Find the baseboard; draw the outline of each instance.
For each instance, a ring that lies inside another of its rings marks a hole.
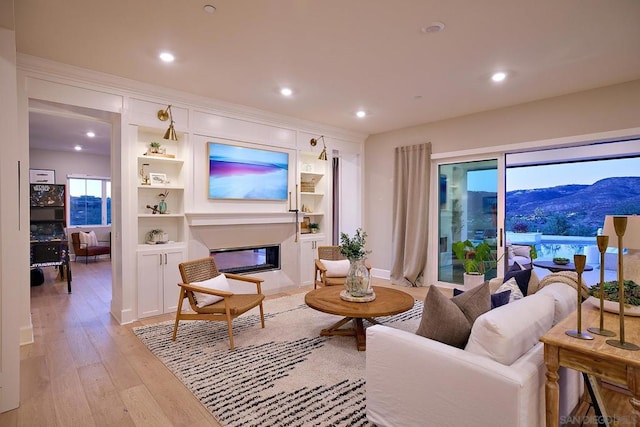
[[[33,326],[31,319],[31,316],[29,316],[29,325],[27,326],[20,327],[19,337],[21,346],[34,343],[34,339]]]
[[[111,314],[117,322],[121,325],[128,324],[133,322],[138,319],[135,318],[131,309],[119,310],[115,309],[112,304],[111,310]]]
[[[390,271],[388,270],[379,269],[375,268],[371,268],[371,276],[375,278],[385,279],[386,280],[390,280]]]

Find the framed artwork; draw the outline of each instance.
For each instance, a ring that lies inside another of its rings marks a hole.
[[[30,184],[55,184],[55,170],[41,169],[30,169]]]
[[[300,224],[300,233],[303,234],[307,234],[311,232],[311,230],[309,226],[311,222],[310,217],[307,217],[305,216]]]
[[[149,180],[151,185],[163,185],[167,184],[167,178],[166,174],[162,173],[149,173]]]
[[[270,200],[281,201],[288,201],[288,173],[289,157],[287,153],[262,149],[238,146],[213,142],[208,142],[208,198],[214,199]]]

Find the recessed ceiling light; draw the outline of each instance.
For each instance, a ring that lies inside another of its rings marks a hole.
[[[288,88],[285,87],[280,90],[280,93],[284,96],[291,96],[293,93],[292,89]]]
[[[362,110],[360,110],[356,112],[356,116],[359,118],[363,118],[367,116],[367,115],[366,111]]]
[[[505,72],[496,72],[491,76],[491,80],[495,82],[501,82],[505,80],[507,76],[507,73]]]
[[[86,134],[86,136],[90,138],[94,138],[95,137],[95,133],[91,131],[88,131]]]
[[[212,5],[208,4],[204,6],[203,5],[203,9],[206,13],[211,14],[215,13],[216,9],[216,7]]]
[[[445,28],[445,24],[439,21],[435,21],[424,27],[420,30],[424,33],[435,33],[443,31]]]
[[[78,145],[76,145],[75,147],[74,145],[74,150],[79,151],[83,150],[82,149],[82,146]]]
[[[161,52],[159,56],[160,59],[165,62],[173,62],[175,59],[174,55],[168,52]]]

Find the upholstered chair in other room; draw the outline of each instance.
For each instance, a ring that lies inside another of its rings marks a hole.
[[[350,262],[345,256],[341,254],[339,246],[318,246],[318,257],[315,261],[314,280],[314,289],[319,285],[324,286],[344,285],[345,280],[349,269]],[[367,262],[365,267],[370,271],[371,267]]]
[[[85,257],[85,263],[87,265],[88,257],[93,256],[95,261],[98,255],[111,255],[111,246],[99,245],[94,231],[90,231],[89,233],[81,232],[77,232],[71,233],[72,241],[72,245],[74,250],[75,260],[77,261],[79,255]]]

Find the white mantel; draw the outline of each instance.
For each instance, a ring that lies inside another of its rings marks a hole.
[[[242,212],[238,213],[186,213],[187,224],[192,227],[204,226],[227,225],[254,224],[285,224],[287,223],[294,224],[296,220],[295,213],[291,212],[276,212],[272,213],[266,212]]]

